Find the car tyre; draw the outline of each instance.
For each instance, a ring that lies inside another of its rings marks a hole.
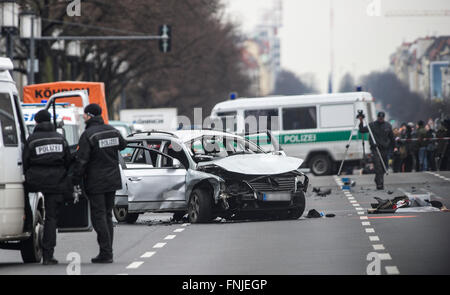
[[[43,255],[42,244],[43,237],[44,221],[41,212],[36,211],[36,218],[31,235],[28,239],[22,242],[20,249],[22,258],[25,263],[37,263],[41,261]]]
[[[294,202],[295,208],[289,210],[288,214],[288,218],[291,219],[296,219],[300,218],[303,214],[305,209],[305,195],[303,191],[299,192],[297,192],[294,198]]]
[[[204,190],[198,188],[193,190],[190,197],[188,211],[189,223],[209,223],[212,219],[212,199],[208,192]]]
[[[126,221],[126,219],[128,215],[128,211],[127,207],[115,207],[114,206],[113,211],[114,216],[119,223],[127,222]]]
[[[317,176],[322,176],[330,174],[330,172],[332,168],[332,162],[328,156],[323,154],[313,156],[309,162],[309,165],[312,173]]]

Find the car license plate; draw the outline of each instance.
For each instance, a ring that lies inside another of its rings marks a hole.
[[[270,193],[262,193],[263,201],[290,201],[291,199],[291,193],[289,192],[272,192]]]

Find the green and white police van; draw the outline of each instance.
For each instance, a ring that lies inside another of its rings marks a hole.
[[[274,96],[255,98],[242,98],[218,103],[212,110],[211,118],[217,122],[221,122],[222,127],[225,131],[241,134],[255,134],[269,129],[272,134],[278,141],[281,147],[287,155],[305,159],[304,166],[310,168],[315,175],[326,175],[336,172],[339,163],[344,158],[346,146],[353,129],[354,131],[346,159],[346,165],[358,165],[363,157],[362,135],[354,128],[360,122],[356,118],[358,110],[362,110],[370,123],[376,116],[374,100],[371,94],[367,92],[354,92],[350,93],[343,93],[312,95]],[[257,140],[262,147],[271,145],[262,139],[250,135],[249,140]],[[369,145],[367,141],[364,146],[366,154],[370,154]]]

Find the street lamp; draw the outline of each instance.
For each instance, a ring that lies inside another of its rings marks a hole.
[[[12,61],[13,57],[14,52],[13,47],[13,37],[17,32],[18,30],[19,6],[16,2],[16,0],[0,0],[1,22],[2,35],[6,36],[6,41],[7,55]]]
[[[30,57],[28,61],[28,84],[34,84],[35,67],[35,39],[41,37],[41,19],[32,12],[24,12],[20,14],[20,37],[23,39],[29,39],[29,55]]]

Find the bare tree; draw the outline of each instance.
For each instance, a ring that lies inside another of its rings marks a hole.
[[[148,107],[171,106],[179,108],[181,113],[185,113],[194,106],[203,106],[212,107],[217,101],[225,98],[229,91],[238,91],[244,94],[249,83],[247,79],[242,73],[240,51],[238,44],[238,37],[233,25],[223,21],[221,13],[223,8],[220,0],[186,0],[182,1],[170,0],[163,1],[153,0],[124,0],[120,1],[102,0],[82,0],[82,15],[78,17],[67,17],[66,12],[67,1],[51,0],[22,0],[22,5],[27,5],[37,11],[43,19],[43,35],[51,35],[59,30],[61,35],[155,35],[160,24],[172,24],[172,52],[165,54],[159,52],[157,41],[96,41],[84,42],[82,58],[76,63],[70,62],[64,52],[57,52],[51,48],[54,42],[45,42],[40,44],[38,54],[41,65],[41,73],[36,81],[43,82],[71,79],[104,82],[110,114],[114,113],[113,104],[125,88],[127,92],[127,105],[131,106]]]
[[[278,75],[275,87],[273,94],[278,95],[295,95],[313,93],[317,93],[317,91],[313,85],[308,85],[305,83],[297,76],[293,72],[286,70],[282,70]]]
[[[353,76],[349,73],[347,73],[342,77],[339,88],[339,92],[350,92],[355,91],[355,82]]]

